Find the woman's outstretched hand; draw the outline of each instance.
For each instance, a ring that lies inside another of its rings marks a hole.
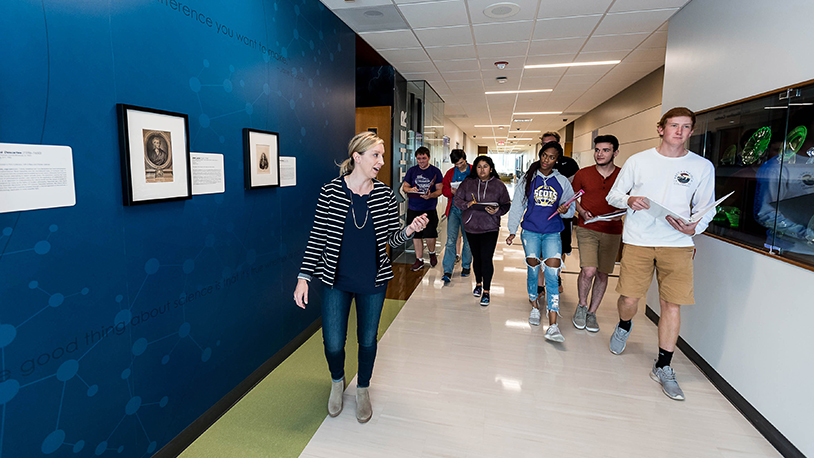
[[[419,232],[425,229],[429,222],[429,219],[426,214],[422,214],[414,219],[406,229],[406,234],[408,237],[414,233]]]

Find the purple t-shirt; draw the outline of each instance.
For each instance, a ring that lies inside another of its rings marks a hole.
[[[407,172],[403,181],[412,187],[416,187],[423,193],[431,193],[436,191],[436,185],[442,184],[443,180],[443,176],[440,169],[430,164],[427,169],[423,170],[417,165],[410,168]],[[434,210],[437,205],[437,198],[428,199],[424,199],[417,194],[407,194],[408,199],[408,209],[416,211],[425,211]]]

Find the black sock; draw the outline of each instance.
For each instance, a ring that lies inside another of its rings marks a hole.
[[[626,320],[628,321],[622,320],[620,319],[618,326],[627,332],[631,332],[630,331],[632,324],[632,320]]]
[[[673,351],[667,351],[659,347],[658,359],[656,363],[656,368],[662,368],[665,366],[669,366],[673,355]]]
[[[537,292],[538,296],[540,295],[545,291],[545,287],[543,286],[538,285],[537,288]]]

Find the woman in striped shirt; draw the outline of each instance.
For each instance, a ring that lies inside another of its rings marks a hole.
[[[400,228],[397,205],[394,193],[388,186],[375,179],[384,162],[384,145],[382,140],[368,131],[354,136],[349,145],[348,158],[340,165],[340,176],[323,185],[320,192],[314,223],[306,248],[294,295],[295,303],[303,309],[308,302],[309,282],[316,276],[326,285],[322,295],[322,324],[325,352],[332,378],[332,384],[328,407],[329,415],[335,417],[342,411],[345,382],[344,365],[345,353],[344,349],[351,301],[355,299],[357,309],[358,364],[357,394],[357,419],[361,424],[366,422],[373,416],[368,389],[376,353],[378,327],[388,282],[393,276],[390,260],[386,251],[386,245],[399,246],[415,233],[424,229],[428,222],[426,215],[419,216],[405,229]]]

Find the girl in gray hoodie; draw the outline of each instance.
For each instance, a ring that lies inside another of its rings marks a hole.
[[[500,228],[500,217],[508,212],[511,206],[508,190],[497,174],[492,159],[487,156],[478,156],[473,163],[470,174],[460,185],[455,195],[453,204],[462,210],[463,225],[471,248],[473,260],[472,266],[477,284],[473,292],[476,297],[480,297],[480,306],[488,306],[490,302],[490,285],[494,272],[493,259]]]

